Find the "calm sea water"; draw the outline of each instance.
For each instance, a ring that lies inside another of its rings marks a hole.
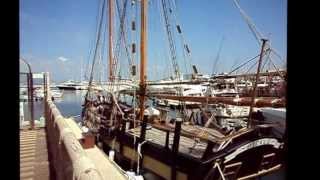
[[[86,91],[82,91],[78,90],[79,91],[64,90],[62,98],[54,100],[54,102],[61,113],[64,117],[73,117],[76,121],[80,121],[80,117],[82,109],[82,105],[84,100],[84,98]],[[286,179],[285,176],[285,171],[282,169],[272,174],[262,177],[261,177],[257,179],[264,180],[282,180]],[[34,116],[37,121],[42,116],[43,116],[44,109],[44,105],[42,101],[35,101],[34,104]],[[24,105],[25,117],[27,121],[30,117],[30,114],[26,111],[28,111],[28,107],[26,103],[24,103]]]
[[[55,99],[54,102],[57,107],[61,113],[64,117],[73,117],[76,121],[80,121],[79,115],[81,115],[82,108],[82,104],[84,100],[85,92],[86,91],[78,91],[64,90],[63,93],[63,97],[58,99]],[[39,100],[40,101],[34,101],[34,118],[38,121],[41,116],[43,116],[44,110],[44,106],[43,101]],[[24,108],[25,116],[26,120],[30,119],[30,115],[28,110],[29,108],[27,104],[28,103],[24,103]],[[79,116],[77,117],[74,116]]]

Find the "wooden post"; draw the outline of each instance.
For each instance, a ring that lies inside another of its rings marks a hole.
[[[33,79],[32,72],[29,72],[27,76],[28,82],[28,95],[30,114],[30,129],[34,130],[33,129],[35,128],[34,121],[34,111],[33,94]]]
[[[135,145],[136,148],[140,142],[141,145],[141,143],[143,144],[145,140],[146,134],[146,129],[148,117],[147,115],[142,116],[144,117],[142,122],[140,135],[140,139],[137,143],[137,146]],[[138,160],[140,165],[140,170],[143,164],[143,157],[140,157],[140,155]],[[141,173],[137,171],[138,175],[139,174]]]
[[[202,159],[205,159],[214,152],[212,151],[215,145],[213,142],[209,141],[207,141],[207,146],[205,151],[202,156]]]
[[[126,132],[125,128],[126,124],[127,121],[123,120],[122,123],[122,127],[120,133],[120,139],[119,143],[120,145],[119,149],[121,156],[123,153],[123,148],[124,146],[122,142],[123,142],[125,135],[125,130]]]
[[[267,41],[267,39],[262,39],[262,45],[259,59],[258,64],[258,65],[255,81],[253,88],[253,92],[252,97],[251,104],[249,112],[249,117],[248,126],[249,128],[252,127],[252,121],[253,123],[252,116],[253,106],[254,106],[256,94],[257,93],[256,90],[257,85],[259,80],[260,70],[263,56],[264,50],[265,45]]]
[[[176,170],[177,154],[178,154],[179,146],[180,136],[182,120],[181,118],[177,118],[175,122],[175,127],[174,138],[172,148],[172,161],[171,176],[171,180],[176,180],[176,174],[177,176]]]
[[[145,115],[142,122],[141,129],[140,138],[140,142],[143,142],[145,139],[146,133],[146,129],[148,117],[149,116]]]
[[[48,94],[47,77],[47,73],[43,73],[43,80],[44,96],[44,101],[43,99],[44,105],[44,111],[45,123],[47,126],[48,122],[47,124],[48,119],[48,115],[47,117],[48,111],[47,106]]]
[[[169,149],[169,136],[170,138],[169,134],[170,136],[170,131],[166,131],[166,135],[165,148],[168,149]]]

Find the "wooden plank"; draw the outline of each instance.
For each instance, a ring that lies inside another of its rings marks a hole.
[[[35,157],[35,153],[29,153],[25,154],[20,154],[20,158],[33,157]]]
[[[36,160],[35,159],[35,157],[30,157],[26,158],[22,158],[21,157],[20,162],[28,162]]]
[[[20,180],[33,180],[33,178],[20,178]]]
[[[20,147],[20,152],[23,151],[28,151],[35,150],[36,149],[35,145],[33,146],[26,146]]]
[[[34,170],[34,166],[28,166],[26,167],[20,167],[20,174],[21,172],[24,173],[29,171],[33,171]]]
[[[187,137],[181,136],[180,139],[179,148],[179,152],[182,153],[190,155],[196,158],[201,158],[204,152],[207,145],[207,143],[201,141],[195,144],[195,140]],[[165,146],[166,132],[153,128],[151,129],[146,131],[146,139],[151,142],[160,145],[164,147]],[[132,129],[128,132],[130,135],[139,137],[140,135],[140,127],[136,127],[138,128]],[[169,138],[169,148],[172,148],[174,133],[170,133]]]
[[[21,138],[20,137],[19,142],[32,141],[36,141],[37,140],[36,136],[35,138]]]
[[[35,162],[20,162],[20,168],[28,167],[36,165],[35,164]]]
[[[20,154],[34,153],[35,151],[35,149],[23,149],[21,150],[20,148]]]
[[[247,176],[245,176],[237,179],[239,180],[243,180],[250,179],[260,176],[265,175],[265,174],[273,172],[280,169],[281,168],[281,164],[279,164],[267,170],[263,170],[258,172],[259,173],[255,173]]]
[[[36,146],[36,142],[34,141],[30,142],[24,142],[20,143],[20,147],[32,146]]]
[[[35,139],[24,139],[19,141],[21,142],[19,143],[23,143],[34,142],[37,140]]]
[[[28,178],[26,177],[31,178],[29,177],[34,176],[34,171],[32,171],[28,172],[20,173],[20,179],[23,178]]]
[[[20,139],[31,138],[35,138],[39,135],[35,134],[33,135],[20,135]]]

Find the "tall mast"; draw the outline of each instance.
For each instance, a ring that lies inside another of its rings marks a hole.
[[[147,56],[147,9],[148,7],[147,0],[141,0],[141,21],[140,44],[140,85],[140,118],[141,122],[143,120],[144,110],[144,106],[146,90],[146,82],[145,84],[146,78],[146,72],[145,74],[147,59],[146,60]]]
[[[109,20],[109,34],[108,38],[109,48],[109,79],[111,81],[113,81],[114,77],[113,70],[113,17],[114,11],[113,13],[114,0],[109,0],[109,8],[108,6],[109,12],[108,10],[109,14],[108,16]]]
[[[253,106],[255,102],[256,92],[256,88],[259,80],[260,74],[261,63],[262,61],[265,45],[267,41],[267,39],[261,39],[262,41],[262,45],[259,59],[258,64],[256,76],[255,81],[253,88],[253,93],[252,97],[251,104],[249,112],[249,119],[248,126],[249,128],[252,127],[252,116]]]

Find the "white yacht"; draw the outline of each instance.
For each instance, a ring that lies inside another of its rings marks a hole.
[[[238,95],[239,94],[236,86],[235,85],[235,78],[231,78],[227,79],[218,79],[214,82],[210,84],[206,92],[206,95],[210,97],[214,97],[218,96],[225,97],[234,97]]]
[[[56,86],[56,87],[60,89],[71,90],[83,90],[87,89],[88,85],[88,83],[84,81],[78,82],[76,82],[72,80],[68,80],[68,81],[62,83]]]
[[[34,92],[34,99],[39,100],[43,99],[44,97],[44,92],[43,88],[37,88],[39,89],[35,89]],[[58,89],[51,89],[51,96],[54,98],[62,98],[63,94],[63,92]]]

